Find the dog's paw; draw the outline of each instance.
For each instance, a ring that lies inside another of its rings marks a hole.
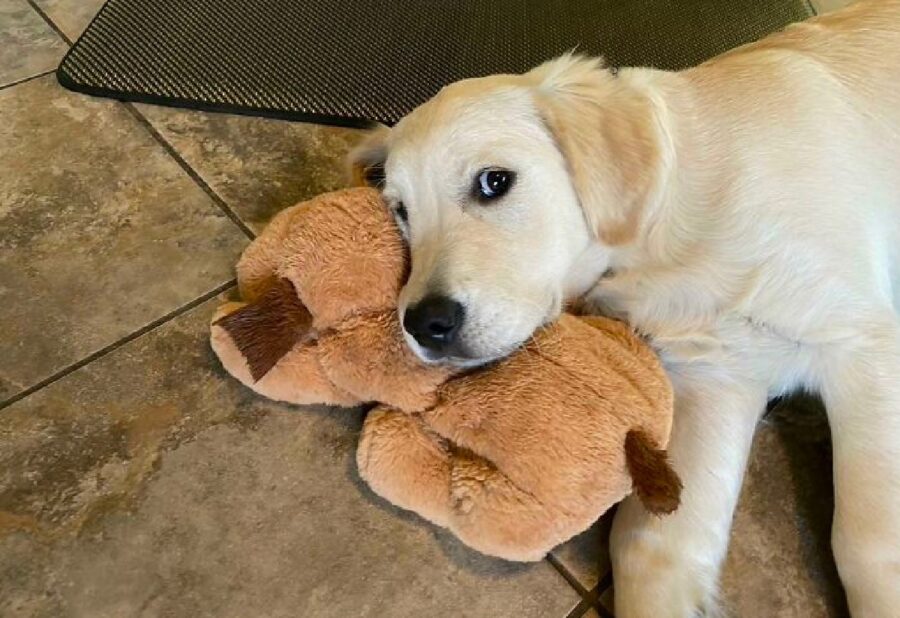
[[[728,615],[720,602],[718,591],[718,565],[716,560],[682,539],[665,537],[656,529],[639,529],[623,535],[621,528],[614,533],[613,553],[615,611],[617,618],[724,618]]]

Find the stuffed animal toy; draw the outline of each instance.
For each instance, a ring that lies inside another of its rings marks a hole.
[[[390,501],[454,532],[463,542],[484,553],[515,561],[537,561],[558,544],[585,530],[615,503],[634,491],[652,513],[669,513],[678,506],[681,484],[667,462],[665,451],[672,420],[672,389],[654,353],[623,324],[605,318],[567,315],[538,331],[520,350],[486,367],[464,372],[420,361],[404,342],[395,304],[408,270],[406,247],[377,191],[358,188],[328,194],[281,212],[243,254],[236,269],[243,302],[223,305],[212,320],[211,345],[228,372],[262,396],[293,403],[350,406],[377,402],[365,420],[357,452],[358,472],[374,491]]]

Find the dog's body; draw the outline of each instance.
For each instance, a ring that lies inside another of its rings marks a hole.
[[[676,388],[676,417],[670,453],[685,486],[681,510],[664,519],[648,515],[636,501],[625,501],[617,516],[612,541],[618,617],[683,618],[714,607],[717,579],[755,425],[769,398],[800,387],[822,393],[833,433],[836,495],[833,548],[855,618],[900,616],[900,36],[900,0],[879,0],[808,22],[682,73],[629,68],[614,76],[594,62],[566,57],[521,76],[499,76],[455,84],[360,152],[364,165],[386,160],[386,197],[402,207],[413,258],[413,271],[400,305],[407,310],[436,289],[459,300],[466,311],[453,361],[477,363],[504,353],[574,296],[584,294],[585,303],[626,318],[653,341],[665,360]],[[514,171],[515,182],[497,203],[473,201],[462,187],[494,168]]]

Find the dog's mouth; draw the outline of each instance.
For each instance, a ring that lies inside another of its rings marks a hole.
[[[426,364],[450,367],[455,370],[465,371],[477,369],[497,362],[507,357],[527,344],[535,334],[533,333],[522,340],[492,349],[490,353],[484,354],[476,354],[468,353],[464,348],[458,347],[442,352],[435,352],[420,345],[410,334],[403,330],[403,334],[406,344],[416,357]],[[547,325],[543,324],[535,329],[535,333]]]
[[[522,316],[516,316],[515,312],[496,310],[491,313],[491,318],[482,317],[471,321],[458,332],[456,340],[448,345],[434,348],[421,342],[403,326],[405,312],[403,307],[398,311],[403,337],[408,348],[421,361],[430,365],[441,365],[460,370],[476,369],[498,361],[509,356],[527,344],[536,333],[555,321],[561,314],[563,307],[561,297],[553,294],[545,305],[542,317],[534,322],[527,320],[528,327],[523,328]],[[482,328],[485,323],[492,324],[494,328]],[[508,303],[513,306],[520,303]]]
[[[430,365],[441,365],[451,367],[455,369],[468,369],[480,367],[494,361],[498,357],[481,357],[468,354],[458,346],[443,352],[439,352],[426,348],[418,343],[404,328],[403,333],[406,344],[411,351],[423,362]]]

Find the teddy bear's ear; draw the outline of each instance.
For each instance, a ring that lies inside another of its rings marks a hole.
[[[246,360],[252,378],[257,381],[264,377],[272,367],[300,341],[309,336],[312,330],[312,316],[297,295],[293,285],[288,279],[280,278],[257,300],[217,320],[215,324],[221,327],[230,335],[235,345]]]
[[[670,464],[665,450],[657,448],[648,434],[641,430],[630,430],[625,438],[625,451],[627,467],[632,478],[635,493],[649,512],[656,514],[669,514],[679,507],[682,483]]]

